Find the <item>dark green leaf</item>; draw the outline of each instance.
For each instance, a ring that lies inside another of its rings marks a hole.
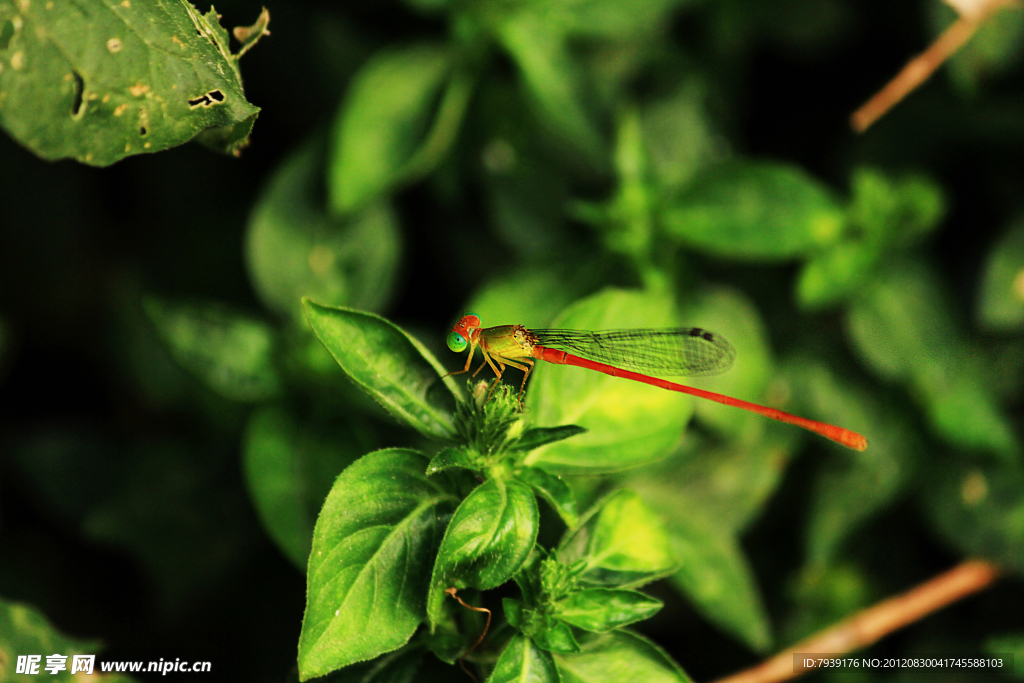
[[[938,529],[952,546],[965,554],[982,556],[1019,574],[1024,573],[1024,475],[1016,465],[979,465],[943,458],[929,465],[925,472],[928,477],[927,483],[923,488],[925,506]]]
[[[685,395],[576,367],[538,364],[526,404],[537,425],[579,425],[589,431],[574,438],[547,445],[530,453],[525,462],[555,473],[576,474],[616,471],[642,466],[666,457],[678,441],[692,411],[693,401]],[[608,289],[570,306],[552,325],[557,328],[593,330],[639,327],[676,326],[671,299],[662,296],[632,291]]]
[[[423,473],[428,461],[425,456],[412,450],[390,449],[368,454],[344,471],[335,483],[317,520],[308,570],[306,607],[299,644],[299,668],[302,681],[393,650],[407,642],[423,618],[425,593],[428,586],[430,560],[436,550],[445,520],[453,506],[453,498],[439,484],[439,478],[428,479]]]
[[[988,256],[979,298],[977,315],[980,323],[993,330],[1015,331],[1024,329],[1024,219],[1017,221],[1010,229],[994,246]]]
[[[521,324],[529,328],[547,328],[557,314],[572,301],[572,291],[579,289],[575,278],[568,278],[551,268],[523,268],[491,280],[476,292],[464,310],[476,312],[485,325]],[[526,201],[537,201],[532,198]]]
[[[536,646],[549,652],[560,654],[579,652],[579,646],[569,625],[551,616],[545,616],[539,625],[530,636]]]
[[[545,445],[566,439],[587,432],[585,428],[572,425],[566,425],[561,427],[541,428],[534,428],[526,430],[516,441],[509,445],[510,450],[530,451]]]
[[[543,119],[554,132],[586,157],[587,161],[597,169],[605,166],[606,145],[584,105],[582,77],[567,48],[565,36],[557,25],[547,19],[544,14],[532,12],[528,9],[504,18],[497,28],[497,36],[518,66],[525,85],[532,96]]]
[[[271,537],[288,558],[302,570],[307,565],[316,518],[336,477],[361,454],[365,452],[364,439],[358,437],[352,429],[299,423],[283,408],[274,406],[256,410],[250,418],[243,441],[245,475],[248,489],[265,528]]]
[[[329,203],[333,212],[344,215],[375,200],[396,184],[429,170],[440,161],[455,136],[471,91],[471,84],[465,76],[457,73],[449,81],[449,85],[435,116],[434,131],[427,133],[438,94],[452,70],[452,53],[447,49],[430,44],[382,51],[368,62],[354,79],[334,125],[334,139],[328,174]]]
[[[209,388],[227,398],[240,401],[260,401],[275,396],[280,390],[280,380],[274,366],[274,357],[276,340],[273,330],[265,323],[216,304],[194,305],[169,303],[151,297],[145,303],[146,311],[176,361],[199,378]]]
[[[578,521],[578,516],[576,502],[571,490],[561,478],[536,467],[528,467],[517,473],[516,478],[520,481],[527,484],[556,511],[568,527],[573,528]]]
[[[716,154],[721,154],[721,150],[716,149],[716,132],[705,108],[707,86],[691,76],[671,97],[656,101],[643,108],[641,114],[644,137],[655,177],[661,186],[670,191],[679,190],[685,187]]]
[[[725,165],[707,171],[690,185],[685,193],[670,201],[661,217],[668,235],[690,246],[726,257],[774,261],[798,258],[812,251],[836,242],[843,234],[845,218],[842,210],[825,187],[796,167],[780,163],[744,162]]]
[[[1013,458],[1020,449],[1015,435],[999,409],[994,393],[960,330],[954,325],[936,278],[921,262],[899,261],[882,270],[848,310],[847,328],[855,349],[866,363],[883,378],[908,384],[914,395],[922,404],[933,430],[942,438],[961,448],[986,450],[1005,458]]]
[[[106,0],[57,0],[53,3],[0,3],[0,26],[11,25],[15,30],[0,53],[0,62],[10,66],[0,71],[0,126],[43,159],[73,158],[90,165],[105,166],[131,155],[159,151],[185,143],[205,129],[227,127],[232,131],[220,141],[223,151],[234,152],[242,145],[259,110],[245,100],[236,59],[227,49],[227,34],[220,26],[214,12],[203,16],[188,2],[124,4]]]
[[[531,640],[521,635],[516,635],[503,650],[491,674],[485,683],[560,683],[559,674],[551,654],[535,646]]]
[[[484,590],[496,587],[511,578],[520,568],[533,548],[538,529],[538,510],[533,493],[526,485],[515,481],[504,482],[496,479],[491,479],[478,487],[463,500],[447,528],[434,565],[427,604],[428,618],[432,624],[439,621],[446,597],[444,591],[449,588],[475,588]]]
[[[727,632],[734,635],[756,651],[763,652],[771,646],[771,627],[767,612],[760,595],[753,572],[735,536],[726,529],[716,528],[712,520],[694,517],[690,519],[675,519],[669,525],[672,549],[680,568],[671,576],[671,583],[682,593],[687,596],[699,612]]]
[[[503,611],[507,620],[511,626],[521,630],[524,623],[524,606],[521,601],[509,598],[502,598]]]
[[[472,470],[478,470],[480,466],[479,463],[470,451],[462,447],[450,447],[444,449],[435,455],[431,460],[427,468],[426,473],[428,476],[448,468],[457,467]]]
[[[300,320],[302,316],[301,297],[308,296],[326,305],[345,305],[362,309],[379,309],[389,298],[396,271],[400,248],[397,221],[388,204],[376,203],[345,219],[332,219],[321,204],[322,142],[318,138],[287,158],[272,177],[250,216],[246,241],[246,258],[255,288],[265,304],[272,309]]]
[[[667,575],[677,566],[670,547],[669,536],[660,517],[651,510],[635,492],[620,490],[600,501],[575,530],[570,530],[558,546],[558,560],[567,566],[582,560],[586,566],[580,578],[591,583],[614,586],[639,585]]]
[[[618,630],[603,634],[588,635],[580,640],[581,652],[574,654],[556,655],[555,660],[563,683],[622,683],[626,681],[642,681],[646,683],[692,683],[692,681],[662,649],[642,636],[623,630]]]
[[[855,430],[869,437],[870,447],[860,454],[836,450],[815,483],[807,542],[809,562],[825,564],[833,560],[843,539],[891,502],[913,479],[921,446],[906,415],[897,406],[883,406],[872,395],[834,375],[829,369],[817,362],[799,358],[788,364],[786,375],[789,393],[799,397],[811,416]]]
[[[554,613],[557,618],[581,629],[594,632],[604,632],[630,624],[650,617],[662,608],[663,603],[642,593],[629,590],[594,588],[575,592],[556,604]]]
[[[454,432],[451,397],[456,396],[455,383],[450,377],[441,378],[445,370],[421,343],[384,318],[361,311],[323,306],[308,300],[303,301],[307,319],[316,334],[349,377],[394,416],[427,436],[435,438],[449,438]]]

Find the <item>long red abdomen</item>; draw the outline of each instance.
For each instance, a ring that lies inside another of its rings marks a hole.
[[[847,429],[797,416],[780,410],[752,403],[738,399],[626,370],[580,357],[555,349],[535,345],[532,352],[533,357],[557,364],[570,365],[597,371],[613,376],[629,379],[665,389],[691,395],[747,410],[774,420],[797,426],[825,437],[851,449],[862,451],[867,447],[867,441],[862,435]]]

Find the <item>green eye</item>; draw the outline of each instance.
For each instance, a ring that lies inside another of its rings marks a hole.
[[[464,351],[467,345],[467,340],[457,332],[451,331],[447,337],[447,345],[451,351],[458,353]]]

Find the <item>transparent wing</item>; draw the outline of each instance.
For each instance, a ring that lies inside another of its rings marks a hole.
[[[699,328],[687,328],[610,330],[606,331],[552,330],[530,330],[538,339],[538,345],[564,351],[590,360],[645,374],[679,376],[694,376],[718,374],[730,368],[735,360],[735,348],[721,335]]]

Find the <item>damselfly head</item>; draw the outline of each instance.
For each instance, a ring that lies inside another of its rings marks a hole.
[[[476,330],[480,328],[481,322],[480,317],[473,313],[466,313],[452,329],[448,335],[446,341],[449,348],[454,352],[459,353],[466,349],[472,334]]]

